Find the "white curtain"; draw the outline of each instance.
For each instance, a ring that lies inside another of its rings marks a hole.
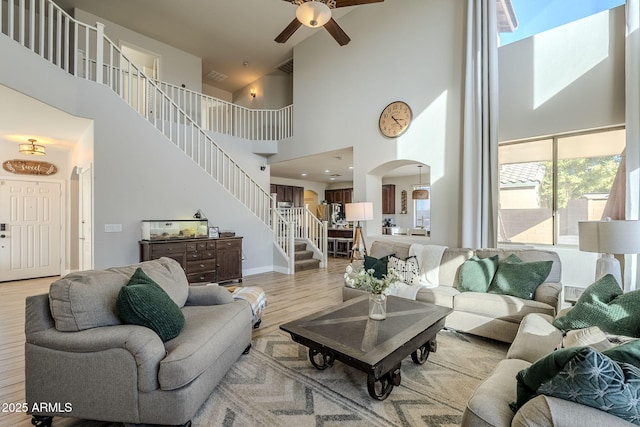
[[[626,28],[625,51],[625,85],[626,167],[627,180],[626,203],[626,219],[640,219],[640,0],[626,0]],[[630,256],[625,256],[624,289],[628,291],[636,289],[636,281],[640,275],[640,271],[636,255]]]
[[[467,0],[467,22],[464,97],[464,121],[462,151],[461,212],[461,247],[496,247],[498,207],[498,157],[498,66],[496,0]]]

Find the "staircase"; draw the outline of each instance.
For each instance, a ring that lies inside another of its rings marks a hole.
[[[307,250],[307,243],[303,241],[296,241],[295,246],[294,256],[295,260],[294,265],[294,271],[297,272],[306,270],[319,269],[320,264],[320,260],[313,258],[315,252],[311,250]]]
[[[297,212],[295,217],[288,219],[276,212],[274,199],[227,153],[214,141],[207,131],[214,131],[237,137],[264,140],[290,137],[292,132],[292,110],[290,106],[280,110],[251,110],[208,98],[152,79],[124,55],[118,46],[106,36],[103,24],[89,25],[75,19],[50,0],[0,0],[0,36],[6,36],[73,76],[107,86],[142,116],[216,182],[240,202],[262,222],[273,230],[275,247],[286,259],[289,274],[314,264],[326,267],[326,223],[321,223],[305,208],[306,212]],[[301,238],[320,261],[310,261],[307,254],[301,255],[299,269],[293,241]]]

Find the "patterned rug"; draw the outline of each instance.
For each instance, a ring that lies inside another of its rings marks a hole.
[[[438,348],[423,365],[415,365],[409,357],[402,362],[400,387],[396,387],[385,401],[376,401],[369,396],[366,383],[366,374],[338,362],[324,371],[316,370],[308,361],[308,349],[292,341],[287,333],[280,332],[254,340],[252,348],[248,355],[243,355],[227,374],[193,419],[194,427],[215,426],[233,427],[266,426],[412,426],[456,426],[460,424],[466,402],[479,382],[490,374],[497,362],[505,357],[508,345],[493,341],[449,331],[441,331],[437,336]]]

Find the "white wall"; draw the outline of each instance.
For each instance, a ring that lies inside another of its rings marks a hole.
[[[272,162],[354,146],[354,199],[373,201],[374,211],[381,212],[381,184],[381,177],[367,177],[372,170],[392,160],[405,159],[430,165],[433,191],[442,196],[433,200],[432,221],[432,239],[434,243],[456,246],[459,240],[458,212],[459,208],[459,155],[461,135],[461,87],[463,71],[463,42],[465,23],[465,2],[445,0],[390,0],[358,8],[341,19],[340,24],[353,41],[342,48],[323,30],[294,47],[294,102],[295,108],[294,139],[280,145],[280,152],[272,158]],[[402,99],[411,106],[415,120],[406,133],[398,139],[385,139],[378,130],[378,119],[381,111],[389,102]],[[381,224],[382,216],[380,212],[372,223]],[[381,232],[379,225],[373,230],[366,229],[368,234]]]
[[[160,57],[159,80],[179,86],[184,84],[186,88],[200,93],[202,89],[202,63],[201,58],[128,29],[124,27],[80,9],[75,8],[72,15],[78,20],[90,25],[94,25],[98,22],[105,25],[105,33],[115,44],[125,43],[131,47],[141,48]]]
[[[280,109],[293,103],[293,80],[291,76],[287,75],[266,75],[262,77],[238,90],[233,93],[233,102],[250,109]],[[252,90],[256,92],[256,98],[250,96]]]
[[[500,121],[499,140],[504,141],[596,128],[624,123],[625,77],[624,52],[625,14],[624,5],[614,9],[600,13],[499,48],[500,104]]]
[[[69,113],[94,120],[93,128],[94,214],[94,267],[99,268],[128,264],[139,261],[140,221],[144,219],[190,218],[198,208],[206,213],[211,224],[219,226],[221,230],[231,230],[244,237],[243,250],[246,257],[242,267],[245,274],[272,270],[272,235],[270,230],[225,190],[215,183],[187,157],[105,86],[72,77],[10,40],[0,37],[0,53],[13,59],[0,68],[0,83]],[[122,224],[122,233],[105,233],[105,224]]]

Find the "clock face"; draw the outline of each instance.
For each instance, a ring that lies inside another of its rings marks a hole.
[[[410,107],[404,102],[400,101],[396,101],[389,104],[382,112],[379,119],[379,128],[382,134],[387,137],[392,138],[398,137],[404,133],[408,128],[412,119],[412,112]]]

